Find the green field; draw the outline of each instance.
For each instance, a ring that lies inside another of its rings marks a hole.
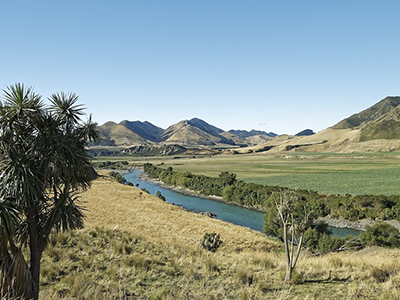
[[[360,171],[345,171],[311,174],[304,174],[285,176],[279,176],[263,178],[249,178],[244,181],[263,184],[305,189],[318,191],[323,193],[334,194],[341,194],[364,195],[372,194],[377,195],[396,195],[400,194],[400,168],[394,169],[375,169]]]
[[[359,153],[353,154],[315,153],[291,153],[289,154],[275,154],[223,155],[208,157],[179,157],[169,158],[163,157],[141,158],[118,158],[127,160],[139,165],[147,161],[156,164],[162,164],[166,167],[171,166],[178,171],[187,171],[204,174],[210,176],[216,176],[223,171],[235,172],[240,180],[254,183],[304,189],[308,189],[331,194],[375,194],[396,195],[400,194],[400,153]]]

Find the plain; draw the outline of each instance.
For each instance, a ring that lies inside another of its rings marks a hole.
[[[216,177],[222,172],[226,171],[236,173],[239,180],[260,184],[312,190],[330,194],[351,194],[396,195],[400,194],[400,153],[395,152],[367,153],[319,153],[291,152],[276,154],[268,154],[260,153],[233,155],[197,156],[151,157],[142,158],[138,157],[104,157],[96,161],[117,160],[127,160],[130,166],[140,167],[146,162],[150,162],[155,165],[171,166],[175,171],[187,171]]]

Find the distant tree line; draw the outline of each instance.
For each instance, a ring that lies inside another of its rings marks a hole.
[[[264,210],[275,206],[271,197],[273,193],[278,193],[283,187],[273,186],[269,186],[252,183],[248,183],[241,181],[236,178],[236,174],[227,172],[220,173],[218,177],[210,177],[189,172],[180,172],[174,171],[172,167],[164,168],[158,167],[146,162],[144,166],[144,172],[150,177],[159,179],[168,185],[179,186],[195,191],[203,195],[213,195],[222,197],[225,201],[245,206]],[[324,194],[314,191],[297,189],[295,192],[299,200],[306,202],[310,210],[314,213],[316,217],[324,217],[328,215],[333,218],[343,218],[352,221],[368,218],[375,220],[388,220],[395,219],[400,220],[400,195],[389,196],[383,195],[356,195]]]

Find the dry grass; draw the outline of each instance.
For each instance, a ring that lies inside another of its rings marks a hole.
[[[357,153],[376,152],[400,150],[400,140],[396,139],[390,139],[372,140],[364,142],[359,142],[360,138],[360,129],[334,129],[328,128],[314,135],[310,136],[297,137],[284,135],[274,138],[269,141],[253,147],[239,149],[238,152],[245,153],[249,151],[256,151],[265,147],[266,146],[273,146],[274,148],[267,152],[270,153],[280,153],[286,150],[286,146],[301,145],[309,145],[307,146],[300,147],[296,150],[308,152],[324,152],[347,153]]]
[[[87,209],[86,230],[57,236],[47,250],[43,259],[41,298],[46,299],[233,299],[399,299],[397,290],[400,286],[400,254],[398,250],[370,248],[358,252],[334,253],[320,257],[309,257],[305,253],[299,262],[292,284],[284,284],[281,280],[284,274],[284,254],[279,243],[251,230],[185,211],[147,194],[136,188],[120,185],[107,178],[101,178],[94,181],[92,188],[82,195]],[[215,254],[200,248],[200,241],[205,232],[218,232],[224,242]]]

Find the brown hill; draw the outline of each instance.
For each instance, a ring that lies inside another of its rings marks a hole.
[[[189,121],[185,120],[171,126],[166,129],[161,136],[161,140],[165,143],[170,144],[193,145],[197,145],[212,146],[221,142],[221,138],[217,137],[206,132],[190,124]]]
[[[394,97],[388,96],[374,105],[368,108],[341,121],[332,127],[334,129],[341,129],[354,128],[364,124],[371,121],[375,120],[388,113],[398,106],[400,103],[400,97]]]
[[[161,140],[161,135],[164,131],[165,130],[148,122],[133,121],[130,121],[125,120],[120,123],[119,124],[124,126],[138,135],[143,138],[154,142],[160,142]]]
[[[190,120],[185,120],[170,126],[165,130],[148,122],[132,121],[125,120],[118,124],[114,122],[108,122],[98,127],[102,140],[98,145],[105,146],[145,145],[158,143],[159,144],[176,144],[188,146],[210,146],[219,145],[224,146],[229,145],[233,146],[238,145],[251,145],[268,140],[268,135],[263,136],[257,131],[239,131],[246,132],[247,137],[245,138],[230,132],[226,132],[198,118],[194,118]]]
[[[139,144],[144,145],[149,144],[148,140],[143,138],[134,132],[130,130],[124,126],[111,121],[110,121],[98,127],[100,133],[100,137],[104,142],[104,140],[109,142],[109,145],[116,146],[130,146]]]
[[[232,130],[226,132],[198,118],[182,121],[169,127],[164,130],[148,122],[131,121],[124,121],[119,124],[108,122],[99,127],[103,140],[102,145],[125,146],[157,144],[174,144],[197,147],[206,146],[249,146],[245,148],[236,148],[232,151],[239,153],[259,152],[268,151],[272,152],[289,151],[359,152],[376,151],[392,151],[400,148],[400,97],[387,97],[374,105],[341,121],[333,126],[316,134],[308,136],[283,136],[271,137],[267,133],[255,131]],[[313,133],[310,129],[306,134]]]
[[[400,97],[387,97],[374,105],[341,121],[335,125],[316,134],[309,136],[289,136],[285,135],[276,137],[264,143],[251,147],[240,149],[234,151],[241,153],[262,152],[266,151],[270,152],[295,151],[322,152],[366,152],[389,151],[400,150]]]

